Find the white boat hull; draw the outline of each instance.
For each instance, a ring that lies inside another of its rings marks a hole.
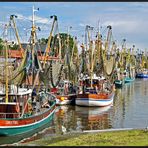
[[[89,97],[90,98],[85,97],[87,98],[83,97],[85,98],[81,97],[76,98],[76,105],[83,106],[101,106],[99,107],[103,106],[107,106],[113,103],[114,95],[113,93],[109,99],[104,99],[98,98],[100,99],[96,99]]]

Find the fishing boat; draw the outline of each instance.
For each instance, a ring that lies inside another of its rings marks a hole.
[[[131,49],[128,49],[127,54],[126,62],[126,66],[124,74],[125,74],[125,78],[124,79],[125,83],[130,83],[134,81],[135,79],[135,73],[136,59],[134,55],[134,49],[135,45],[134,44],[131,52]]]
[[[107,54],[106,49],[108,46],[105,46],[105,50],[103,51],[101,46],[97,44],[99,42],[95,42],[91,41],[90,36],[90,30],[89,30],[91,27],[86,26],[86,34],[88,34],[89,46],[89,50],[86,49],[86,53],[82,55],[87,55],[85,56],[86,57],[82,56],[83,66],[81,67],[84,67],[84,65],[85,62],[86,62],[87,68],[87,71],[84,71],[84,68],[83,69],[83,72],[79,80],[79,86],[80,90],[76,98],[76,105],[85,106],[101,106],[99,107],[110,105],[112,102],[113,104],[114,94],[114,84],[110,83],[110,81],[105,79],[104,75],[109,76],[111,76],[113,72],[114,68],[114,60],[113,56],[110,56],[110,58],[106,58]],[[96,58],[97,52],[99,52],[99,58],[103,60],[100,60],[100,63],[102,63],[104,72],[98,74],[97,75],[95,70],[94,70],[97,64],[96,62],[97,56]],[[109,26],[109,33],[111,33],[111,26]],[[84,52],[84,46],[82,46],[82,52]],[[88,74],[89,75],[85,75],[84,72],[86,73],[87,72]],[[108,42],[108,36],[107,38],[107,44]],[[99,34],[98,37],[100,36]]]
[[[70,104],[74,104],[74,99],[76,95],[76,91],[73,89],[76,87],[74,87],[76,80],[73,80],[77,75],[74,73],[77,72],[76,68],[76,64],[77,63],[73,64],[74,60],[76,60],[76,55],[74,50],[77,43],[75,39],[70,36],[69,32],[69,30],[67,34],[60,34],[58,30],[58,19],[56,15],[52,16],[53,20],[52,26],[45,51],[45,57],[47,58],[43,58],[43,65],[44,71],[41,73],[40,74],[45,86],[49,86],[50,90],[57,98],[57,105],[63,105]],[[48,55],[51,54],[52,52],[52,56],[49,62],[47,59]],[[72,40],[72,47],[69,46],[69,40]],[[61,46],[63,47],[64,51],[64,53],[62,49],[61,51]],[[65,44],[65,36],[67,41]],[[57,50],[55,52],[55,45]],[[54,38],[54,40],[51,40],[51,38]],[[57,42],[57,44],[54,43]],[[56,35],[55,33],[56,31]]]
[[[95,78],[91,81],[93,81],[93,87],[90,87],[90,79],[88,78],[86,79],[84,79],[82,83],[83,83],[83,91],[79,92],[79,93],[76,98],[76,105],[83,106],[99,106],[101,107],[109,105],[113,103],[114,96],[114,92],[112,87],[111,89],[112,86],[108,86],[107,88],[108,83],[106,82],[103,81],[105,80],[100,80]]]
[[[143,71],[136,74],[136,78],[148,78],[148,70],[144,69],[146,70],[143,70]]]
[[[34,131],[40,127],[44,125],[52,120],[54,114],[56,101],[53,95],[44,92],[40,92],[39,96],[37,98],[37,102],[32,104],[30,103],[31,101],[31,97],[32,91],[31,89],[19,88],[18,89],[18,93],[16,93],[10,92],[8,95],[8,102],[2,101],[2,99],[1,98],[0,107],[0,135],[3,136],[9,136],[14,135],[23,134]],[[36,105],[41,103],[38,101],[47,102],[46,106],[43,104],[37,107],[38,106]],[[0,95],[1,97],[5,95],[5,93],[1,93]],[[34,108],[31,107],[34,106]]]
[[[116,69],[115,73],[116,75],[114,83],[116,88],[122,88],[124,84],[124,77],[123,72],[124,68],[124,64],[125,50],[126,47],[124,46],[126,46],[125,41],[127,40],[123,39],[122,47],[121,51],[118,49],[117,48],[116,55],[116,66],[115,64]]]
[[[137,67],[136,74],[136,78],[148,78],[148,58],[146,50],[145,49],[145,53],[144,51],[139,51],[138,55],[137,56]]]
[[[124,80],[125,83],[129,83],[134,81],[136,79],[134,78],[126,77]]]
[[[139,74],[136,74],[136,78],[148,78],[148,74],[141,73],[137,73]]]
[[[59,105],[74,104],[75,104],[76,90],[76,89],[70,81],[66,80],[62,81],[61,81],[58,86],[58,92],[56,94],[57,100],[56,104]]]
[[[46,92],[41,92],[37,94],[39,95],[33,95],[35,94],[32,88],[28,88],[24,86],[16,85],[12,84],[17,81],[15,80],[20,80],[19,75],[20,74],[27,71],[26,69],[27,67],[27,63],[23,63],[25,64],[19,72],[19,74],[18,73],[14,79],[14,71],[11,71],[11,77],[8,73],[8,69],[7,56],[8,58],[7,51],[7,45],[6,48],[6,62],[4,68],[5,66],[5,74],[0,76],[0,80],[5,80],[5,84],[1,81],[0,102],[0,135],[7,136],[13,135],[22,134],[35,130],[50,121],[51,121],[55,110],[56,103],[56,99],[53,95]],[[6,79],[2,79],[3,76]]]
[[[122,88],[124,84],[124,80],[115,80],[115,82],[114,83],[116,88]]]
[[[63,79],[59,84],[57,88],[59,92],[59,93],[56,94],[57,100],[58,100],[57,103],[59,105],[69,104],[73,105],[75,104],[75,100],[77,91],[77,86],[76,84],[78,79],[77,79],[79,67],[78,62],[79,61],[78,58],[79,57],[78,54],[77,42],[76,38],[72,38],[69,34],[69,32],[68,30],[67,37],[66,51],[63,61],[64,59],[64,65],[63,65],[65,73],[62,78]],[[73,46],[71,48],[69,41],[70,41],[70,37],[73,42]],[[71,49],[71,53],[70,51]],[[68,29],[69,31],[69,28]]]
[[[124,83],[127,84],[125,83],[130,83],[134,81],[135,79],[135,77],[131,77],[129,73],[131,73],[125,70],[125,72]]]
[[[26,134],[30,132],[36,131],[41,127],[50,122],[53,118],[56,106],[56,97],[52,94],[46,91],[44,91],[40,89],[37,91],[36,84],[39,79],[39,73],[41,70],[41,65],[37,57],[37,53],[34,49],[35,45],[35,40],[30,40],[32,45],[28,51],[28,47],[23,55],[23,58],[21,64],[15,69],[14,65],[11,64],[13,63],[8,62],[8,45],[7,47],[8,42],[6,38],[5,41],[5,64],[4,62],[0,63],[0,69],[4,71],[1,73],[0,78],[1,89],[0,94],[0,135],[3,136],[8,136],[15,135]],[[34,21],[33,19],[32,33],[31,35],[35,36],[35,28]],[[26,82],[30,82],[26,80],[31,76],[32,83],[28,85]],[[34,11],[34,6],[33,8],[33,13]]]

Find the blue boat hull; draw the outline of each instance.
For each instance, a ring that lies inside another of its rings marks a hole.
[[[148,78],[148,74],[136,74],[136,78]]]

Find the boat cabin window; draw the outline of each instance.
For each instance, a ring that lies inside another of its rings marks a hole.
[[[86,86],[90,86],[91,84],[91,80],[90,79],[86,79],[84,82],[84,83]],[[100,82],[96,79],[95,79],[92,81],[93,85],[98,84]]]
[[[97,94],[97,92],[95,88],[86,88],[85,91],[85,93]]]

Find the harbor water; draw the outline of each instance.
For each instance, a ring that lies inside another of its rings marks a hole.
[[[106,129],[129,128],[146,128],[148,125],[148,79],[134,79],[136,80],[128,84],[126,84],[120,89],[116,89],[116,91],[113,104],[109,106],[105,107],[86,107],[67,105],[62,106],[58,106],[55,113],[53,121],[49,124],[44,127],[45,129],[35,134],[33,133],[30,134],[25,136],[3,137],[0,138],[0,145],[10,144],[17,143],[25,143],[31,141],[32,141],[49,136],[61,135],[63,134],[83,131],[84,130],[99,130]]]

